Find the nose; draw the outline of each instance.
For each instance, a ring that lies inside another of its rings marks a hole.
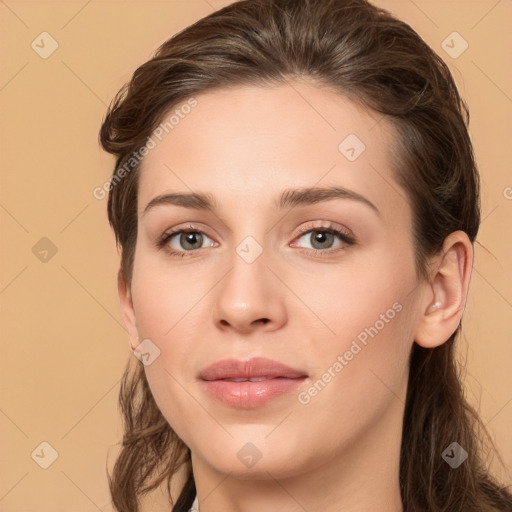
[[[270,261],[264,249],[257,259],[251,262],[246,261],[234,250],[230,260],[231,268],[215,288],[213,319],[216,326],[223,331],[231,330],[241,334],[248,334],[256,330],[271,331],[282,327],[286,322],[287,316],[285,306],[285,288],[269,265]]]

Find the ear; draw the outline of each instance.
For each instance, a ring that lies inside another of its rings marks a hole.
[[[446,342],[459,326],[466,303],[467,296],[473,263],[473,246],[466,233],[462,231],[452,232],[445,240],[442,249],[439,254],[434,257],[431,263],[431,272],[421,302],[422,311],[415,336],[415,342],[425,348],[433,348]]]
[[[131,347],[133,351],[139,343],[138,338],[138,331],[133,303],[131,295],[131,291],[127,283],[124,275],[121,269],[118,272],[117,282],[118,286],[118,293],[121,309],[121,311],[124,323],[129,335]]]

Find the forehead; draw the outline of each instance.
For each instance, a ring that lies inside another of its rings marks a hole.
[[[196,96],[193,103],[185,102],[176,106],[163,116],[161,126],[151,135],[154,145],[142,161],[139,185],[139,211],[156,195],[176,191],[185,192],[196,191],[218,195],[221,200],[229,198],[233,207],[244,204],[272,205],[278,191],[292,187],[310,187],[317,185],[339,185],[371,197],[373,202],[384,206],[386,202],[403,200],[404,193],[397,193],[398,184],[394,183],[393,163],[396,151],[395,134],[390,122],[378,114],[362,107],[341,94],[321,87],[301,82],[291,82],[273,87],[242,86],[213,90]]]

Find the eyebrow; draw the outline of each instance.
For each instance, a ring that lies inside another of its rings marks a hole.
[[[337,186],[329,187],[316,187],[289,189],[283,191],[279,197],[273,202],[277,209],[283,209],[287,207],[293,207],[301,205],[309,205],[336,199],[347,199],[359,202],[369,207],[380,216],[380,213],[378,209],[373,203],[363,196],[353,191]],[[169,205],[180,206],[186,208],[200,210],[214,210],[217,204],[214,198],[211,194],[191,192],[193,193],[170,193],[157,196],[150,201],[144,209],[143,215],[153,208],[162,205]]]

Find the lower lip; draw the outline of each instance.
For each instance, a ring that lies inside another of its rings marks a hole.
[[[202,381],[202,384],[208,393],[221,402],[233,407],[244,408],[252,408],[260,406],[278,397],[290,392],[299,386],[305,381],[306,377],[296,378],[282,378],[281,377],[268,380],[235,382],[223,380]]]

